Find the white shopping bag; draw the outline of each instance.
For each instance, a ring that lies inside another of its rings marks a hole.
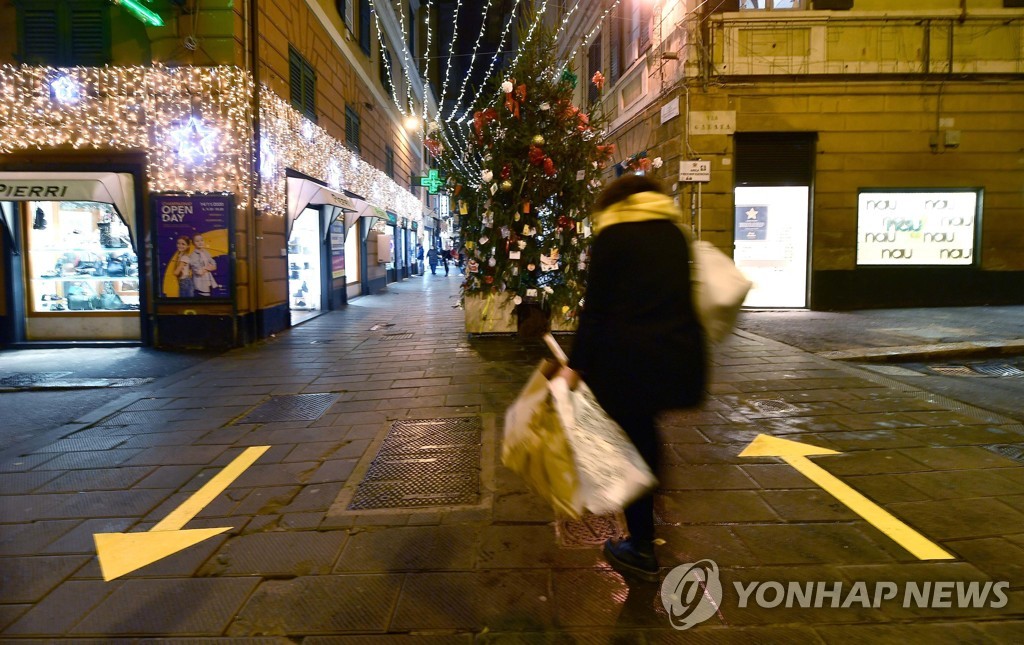
[[[578,494],[583,507],[595,514],[605,514],[621,510],[656,486],[657,482],[649,467],[620,426],[607,415],[588,386],[581,381],[574,390],[570,390],[566,379],[556,378],[547,382],[554,408],[562,422],[565,437],[571,450],[579,487]],[[566,357],[551,335],[544,338],[562,363]]]
[[[702,324],[708,341],[714,343],[721,341],[730,333],[736,321],[740,309],[753,283],[736,267],[732,260],[709,242],[698,240],[691,245],[691,250],[694,269],[691,277],[693,282],[694,308]]]

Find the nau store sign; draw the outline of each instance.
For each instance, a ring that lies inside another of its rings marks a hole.
[[[901,192],[860,192],[858,200],[858,230],[857,265],[904,265],[908,266],[937,265],[974,265],[976,261],[976,236],[981,197],[980,190],[965,190],[938,192],[907,191]]]

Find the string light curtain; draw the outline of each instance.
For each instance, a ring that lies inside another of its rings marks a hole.
[[[0,154],[26,150],[145,150],[150,192],[234,192],[239,210],[248,208],[250,170],[255,150],[250,100],[254,90],[252,78],[244,69],[228,66],[200,67],[132,66],[81,68],[0,65]],[[422,207],[418,199],[311,122],[274,93],[261,88],[260,188],[256,207],[265,213],[283,215],[286,211],[284,168],[290,167],[314,177],[337,178],[335,189],[346,189],[365,197],[373,204],[417,221],[422,220]]]

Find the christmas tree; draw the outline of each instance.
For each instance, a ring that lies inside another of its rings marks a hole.
[[[589,243],[586,222],[613,147],[601,145],[605,122],[599,99],[589,114],[572,103],[578,77],[554,61],[555,48],[551,34],[539,33],[521,51],[514,65],[492,80],[482,96],[491,98],[488,104],[477,106],[464,133],[432,131],[426,145],[438,155],[439,164],[446,173],[453,206],[460,215],[460,234],[467,256],[463,297],[506,294],[517,305],[539,305],[547,315],[570,322],[577,316],[585,286]],[[591,79],[601,90],[604,81],[599,72]],[[460,139],[465,145],[452,147]]]

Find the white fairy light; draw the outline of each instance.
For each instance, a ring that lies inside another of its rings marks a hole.
[[[503,48],[509,30],[516,17],[517,10],[520,0],[515,0],[507,21],[500,36],[495,55],[493,56],[486,72],[483,78],[489,78],[493,71],[498,58],[498,54]],[[481,84],[474,97],[468,104],[470,107],[465,110],[457,121],[464,122],[468,116],[472,112],[472,108],[477,102],[482,94],[485,84]],[[455,111],[444,120],[450,122],[455,119]]]
[[[481,18],[481,29],[474,46],[469,65],[467,69],[469,70],[464,79],[457,98],[454,103],[453,112],[449,117],[453,116],[464,96],[475,60],[479,47],[485,32],[486,18],[492,2],[492,0],[488,0],[483,10]],[[442,91],[442,98],[446,92]],[[443,100],[439,104],[443,106]]]

